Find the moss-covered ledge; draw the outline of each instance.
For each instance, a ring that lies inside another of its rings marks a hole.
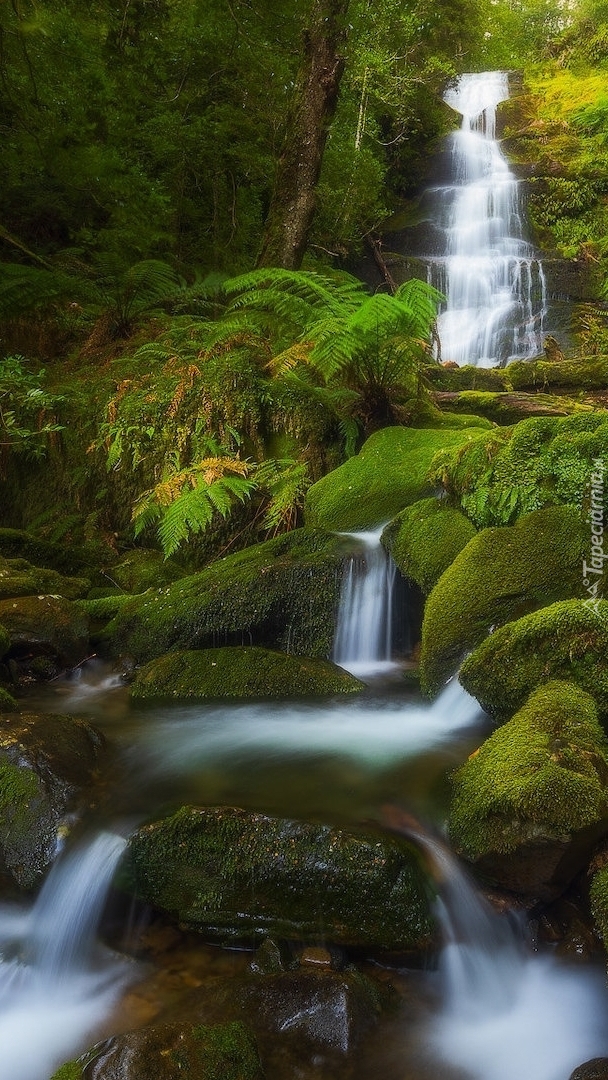
[[[329,661],[314,658],[298,657],[263,648],[242,646],[211,649],[173,652],[151,661],[138,670],[130,691],[132,699],[139,701],[161,699],[278,698],[326,696],[361,692],[365,685],[353,676]]]
[[[548,900],[562,892],[584,864],[597,840],[608,832],[608,742],[599,724],[594,700],[579,687],[557,679],[536,690],[513,719],[497,730],[455,774],[449,825],[451,838],[457,850],[475,865],[483,876],[507,889]]]
[[[423,592],[428,593],[464,547],[476,534],[475,528],[466,516],[459,510],[451,507],[443,500],[429,498],[417,502],[403,511],[387,526],[382,535],[382,544],[389,551],[402,574],[419,585]]]

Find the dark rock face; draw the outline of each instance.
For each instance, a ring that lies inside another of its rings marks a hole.
[[[406,841],[265,816],[233,808],[184,808],[169,818],[139,829],[130,840],[125,860],[125,874],[131,891],[147,902],[176,916],[182,924],[219,941],[258,940],[268,937],[369,947],[419,955],[433,942],[426,881],[416,852]]]
[[[569,1080],[608,1080],[608,1058],[595,1058],[577,1067],[571,1075]]]
[[[0,715],[0,886],[13,891],[16,885],[25,890],[35,886],[56,855],[58,835],[70,815],[78,810],[85,790],[89,793],[93,770],[98,766],[104,747],[103,736],[85,722],[66,716],[25,713],[21,715]]]
[[[59,596],[49,595],[30,595],[0,601],[0,622],[10,637],[10,649],[8,655],[17,656],[24,654],[45,655],[56,657],[61,665],[72,666],[80,662],[87,656],[89,619],[87,615],[73,603]]]

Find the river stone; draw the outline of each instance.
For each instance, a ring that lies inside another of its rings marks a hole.
[[[419,585],[423,592],[428,593],[464,547],[476,534],[475,528],[466,516],[459,510],[448,506],[436,498],[429,498],[415,503],[399,514],[382,533],[382,544],[389,551],[402,574]]]
[[[10,637],[9,655],[17,657],[32,653],[54,656],[62,665],[72,666],[82,661],[88,655],[88,616],[75,604],[59,596],[42,595],[22,597],[0,601],[0,623],[4,626]]]
[[[454,793],[449,818],[450,836],[458,852],[474,864],[478,872],[490,883],[534,899],[549,901],[560,895],[588,861],[596,841],[608,834],[608,742],[599,724],[594,700],[576,685],[556,680],[536,690],[521,710],[482,745],[454,775]]]
[[[404,508],[433,493],[433,486],[426,478],[434,454],[441,449],[460,446],[488,433],[480,429],[423,429],[392,427],[376,432],[366,441],[358,455],[323,477],[308,490],[305,503],[305,519],[308,526],[322,529],[349,531],[374,528],[393,518]]]
[[[56,1072],[51,1080],[138,1080],[262,1080],[263,1075],[254,1038],[245,1025],[238,1021],[220,1025],[188,1025],[183,1023],[159,1024],[111,1038],[93,1048],[76,1061],[67,1063]]]
[[[18,715],[0,714],[0,885],[13,891],[15,884],[24,889],[29,889],[40,883],[41,877],[57,854],[58,838],[84,799],[89,799],[92,774],[98,767],[104,746],[103,736],[87,723],[68,716],[25,713]]]
[[[459,666],[467,652],[485,638],[490,630],[550,602],[585,595],[582,573],[583,560],[589,549],[589,527],[576,509],[566,506],[553,506],[524,515],[514,526],[486,528],[471,539],[441,577],[429,596],[425,609],[422,632],[421,671],[423,688],[428,692],[436,691]]]
[[[569,1080],[608,1080],[608,1058],[594,1058],[576,1068],[570,1075]]]
[[[209,808],[184,807],[172,816],[137,830],[129,841],[124,864],[125,885],[141,899],[174,915],[182,925],[227,944],[243,940],[292,939],[314,943],[324,940],[338,944],[420,954],[432,943],[432,931],[427,885],[418,854],[408,842],[367,832],[349,832],[327,826],[282,819],[229,807]]]
[[[218,560],[199,573],[184,578],[165,588],[148,592],[127,602],[95,640],[99,649],[113,656],[128,656],[140,664],[176,649],[188,650],[228,645],[252,645],[273,648],[298,655],[324,657],[330,654],[333,641],[335,611],[339,600],[340,580],[345,554],[344,539],[321,532],[299,529]]]
[[[295,656],[257,647],[227,647],[215,649],[191,651],[177,651],[151,661],[139,670],[131,687],[131,697],[136,700],[167,699],[274,698],[324,696],[361,692],[365,684],[330,661]]]

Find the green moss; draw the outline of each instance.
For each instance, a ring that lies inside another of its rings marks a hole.
[[[55,1072],[51,1078],[51,1080],[81,1080],[83,1073],[83,1066],[77,1061],[71,1061],[64,1064]]]
[[[566,600],[543,608],[496,630],[465,660],[460,670],[460,680],[466,689],[480,701],[484,709],[500,719],[505,719],[519,709],[536,686],[551,679],[565,679],[577,684],[594,698],[601,716],[608,717],[608,603],[602,600],[592,609],[582,600]]]
[[[0,600],[17,597],[45,594],[60,595],[71,601],[81,597],[90,589],[90,583],[88,579],[64,576],[53,570],[33,566],[24,559],[7,559],[0,556]]]
[[[382,535],[382,541],[404,576],[416,582],[424,592],[429,592],[458,554],[475,535],[475,528],[461,512],[448,506],[438,499],[432,498],[419,501],[406,509],[393,520]]]
[[[186,572],[172,560],[165,559],[161,551],[143,549],[133,549],[121,556],[118,562],[113,565],[111,571],[111,577],[125,592],[139,594],[150,588],[160,588],[186,576]]]
[[[588,543],[588,527],[575,510],[568,507],[551,507],[525,516],[512,527],[485,529],[472,538],[441,577],[429,596],[425,610],[422,633],[421,668],[423,685],[427,691],[434,691],[456,670],[466,653],[485,638],[491,627],[500,625],[556,600],[585,595],[582,574],[582,564]]]
[[[438,410],[440,418],[436,424],[431,424],[425,425],[431,427],[442,427],[456,430],[464,428],[481,428],[487,430],[493,429],[494,425],[491,419],[487,419],[482,415],[477,415],[473,412],[469,413],[465,412],[460,413],[450,411]]]
[[[358,692],[364,688],[364,684],[329,661],[293,656],[266,649],[242,646],[193,651],[180,651],[167,654],[150,662],[138,671],[131,689],[131,697],[137,700],[164,698],[267,698],[304,697]]]
[[[322,825],[286,820],[226,807],[201,809],[185,807],[169,818],[138,830],[129,841],[125,865],[131,887],[140,898],[174,914],[187,926],[224,941],[271,937],[316,941],[321,936],[332,942],[400,950],[425,948],[431,933],[424,875],[419,866],[418,857],[408,843],[363,832],[348,832]]]
[[[6,654],[10,647],[11,640],[10,639],[10,635],[7,629],[2,625],[0,625],[0,659]]]
[[[579,509],[588,503],[591,479],[596,460],[601,460],[608,472],[608,419],[603,411],[563,417],[533,417],[520,422],[511,429],[496,430],[478,437],[471,445],[440,452],[431,464],[430,477],[444,488],[477,527],[510,524],[523,514],[551,505],[566,505]]]
[[[11,810],[11,816],[18,817],[19,813],[28,811],[29,801],[39,793],[39,780],[31,770],[11,764],[5,760],[0,760],[0,811]]]
[[[483,431],[476,429],[458,431],[393,427],[381,430],[369,438],[358,455],[324,477],[310,488],[306,496],[305,513],[307,525],[333,530],[355,530],[373,527],[393,518],[401,510],[433,492],[433,486],[427,479],[427,472],[434,455],[441,448],[460,446],[483,436]]]
[[[595,926],[608,951],[608,866],[601,869],[593,876],[590,887],[590,896],[591,910]]]
[[[74,603],[53,595],[29,596],[0,601],[0,621],[9,633],[12,646],[34,646],[57,655],[60,661],[68,665],[78,663],[87,655],[88,643],[88,616]]]
[[[608,384],[608,358],[601,356],[591,356],[554,362],[540,360],[512,362],[508,367],[507,372],[514,389],[542,388],[553,387],[583,389],[605,389]]]
[[[92,619],[100,621],[106,622],[115,616],[132,598],[131,594],[115,592],[111,595],[92,599],[88,598],[78,601],[77,606]]]
[[[11,694],[7,690],[0,686],[0,711],[9,712],[14,712],[18,711],[19,707],[17,702]]]
[[[247,644],[260,645],[308,656],[328,656],[332,647],[335,609],[339,598],[340,575],[344,556],[342,539],[314,531],[297,530],[218,561],[199,573],[183,579],[165,589],[148,592],[125,603],[98,640],[99,647],[115,655],[127,653],[141,663],[172,650]]]
[[[495,732],[455,775],[453,799],[450,814],[450,835],[456,845],[468,858],[476,860],[490,852],[508,854],[528,839],[541,836],[560,838],[598,823],[608,816],[608,790],[605,785],[608,768],[608,744],[598,721],[593,699],[578,687],[563,681],[553,681],[535,691],[514,718]]]
[[[254,1038],[242,1022],[236,1021],[220,1025],[203,1025],[193,1028],[193,1035],[196,1041],[198,1062],[204,1080],[251,1080],[260,1076],[260,1063]]]
[[[425,369],[425,376],[435,389],[449,391],[475,390],[500,392],[511,388],[505,369],[495,368],[483,368],[467,365],[460,367],[445,367],[441,365],[428,365]]]
[[[43,567],[55,570],[61,574],[89,577],[91,568],[99,564],[101,555],[96,544],[73,546],[49,541],[22,530],[9,528],[0,528],[0,554],[6,558],[24,558],[37,567]],[[109,548],[103,547],[106,564],[113,562],[115,557]]]
[[[440,404],[465,415],[478,414],[480,418],[486,418],[487,427],[511,425],[528,418],[536,416],[566,416],[571,413],[593,412],[592,405],[585,405],[567,398],[538,393],[532,394],[505,392],[490,392],[467,390],[454,395],[450,394]]]

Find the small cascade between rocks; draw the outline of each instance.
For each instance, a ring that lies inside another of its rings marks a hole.
[[[6,905],[0,906],[0,1080],[40,1080],[51,1075],[57,1066],[86,1047],[88,1038],[109,1014],[127,980],[128,965],[96,943],[95,936],[112,878],[126,842],[114,833],[102,832],[58,860],[54,865],[38,897],[29,911]]]
[[[440,892],[435,911],[444,941],[439,963],[441,1007],[427,1035],[432,1052],[447,1065],[462,1068],[469,1080],[522,1080],[522,1076],[542,1080],[566,1080],[579,1063],[608,1053],[608,1039],[605,1018],[607,1004],[603,973],[561,962],[552,955],[534,952],[524,933],[524,925],[511,916],[498,914],[476,891],[475,886],[443,844],[412,827],[408,834],[426,853]]]
[[[427,193],[432,202],[431,218],[437,239],[437,253],[425,257],[430,282],[446,296],[447,302],[437,321],[442,360],[485,367],[506,364],[513,359],[528,359],[541,352],[547,305],[545,277],[540,259],[525,235],[525,216],[520,185],[508,165],[496,137],[496,106],[509,97],[508,74],[502,71],[462,75],[447,92],[443,100],[463,117],[460,129],[449,140],[449,181]]]
[[[378,674],[392,667],[392,630],[393,612],[392,605],[396,566],[381,544],[380,539],[383,529],[375,531],[346,534],[361,547],[360,553],[351,555],[344,573],[337,617],[333,656],[335,663],[356,675],[369,675]]]

